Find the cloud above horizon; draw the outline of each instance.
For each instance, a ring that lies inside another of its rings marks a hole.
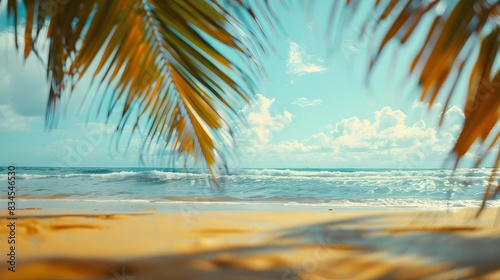
[[[445,121],[440,129],[428,127],[423,119],[413,123],[407,123],[407,115],[400,110],[394,110],[387,106],[373,112],[373,120],[361,119],[355,116],[343,119],[332,125],[327,125],[327,130],[316,133],[302,140],[294,139],[288,139],[275,143],[271,141],[259,150],[253,151],[260,154],[255,158],[266,159],[291,160],[316,163],[337,163],[341,162],[358,163],[380,162],[381,163],[396,162],[401,164],[417,158],[421,160],[437,155],[445,155],[451,150],[459,132],[463,121],[463,113],[461,109],[455,106],[450,107],[446,112]],[[418,168],[415,162],[411,162],[413,168]]]
[[[345,119],[337,123],[331,132],[333,139],[333,145],[343,152],[344,155],[360,160],[373,158],[376,156],[386,156],[398,159],[403,159],[415,153],[425,152],[426,153],[446,153],[450,150],[455,139],[455,135],[451,133],[455,131],[455,126],[451,130],[448,128],[439,132],[432,128],[427,128],[424,121],[420,120],[412,124],[406,124],[406,114],[399,110],[393,110],[389,107],[384,107],[374,112],[375,119],[373,122],[368,120],[361,120],[356,117]]]
[[[0,104],[0,119],[2,120],[0,123],[0,131],[18,131],[29,130],[31,126],[34,122],[42,120],[42,118],[38,116],[26,116],[19,114],[14,110],[12,106],[4,104]]]
[[[287,72],[290,74],[299,76],[304,74],[322,72],[326,71],[328,69],[323,66],[310,62],[310,61],[313,56],[307,55],[305,53],[296,42],[290,42],[289,53],[287,63]]]
[[[284,110],[282,114],[271,114],[271,107],[275,100],[274,98],[268,98],[261,94],[257,94],[250,104],[246,106],[242,109],[242,113],[247,122],[248,128],[244,133],[246,139],[253,138],[260,144],[265,144],[269,142],[272,132],[280,130],[292,122],[292,114],[288,111]]]
[[[19,40],[19,50],[16,50],[14,43],[15,36],[13,31],[9,30],[6,32],[0,32],[0,41],[5,43],[0,45],[0,78],[0,116],[3,122],[0,126],[0,131],[12,131],[29,130],[33,123],[43,120],[45,113],[48,94],[49,84],[46,79],[46,73],[41,62],[32,55],[23,61],[21,50],[24,48],[23,40]],[[24,34],[24,27],[19,27],[18,34]],[[40,42],[38,46],[42,46],[45,42]]]
[[[321,99],[312,99],[312,100],[305,97],[300,97],[291,103],[294,105],[296,105],[302,107],[319,106],[323,104],[323,100]]]

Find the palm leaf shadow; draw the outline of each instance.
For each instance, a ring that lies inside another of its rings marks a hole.
[[[176,279],[306,279],[312,276],[329,279],[348,278],[392,279],[449,278],[474,278],[487,277],[493,273],[499,273],[500,261],[500,250],[493,244],[500,244],[500,236],[469,236],[460,234],[464,231],[472,231],[470,227],[446,227],[441,225],[431,229],[427,226],[410,224],[405,231],[395,231],[391,233],[391,223],[400,224],[401,221],[408,221],[408,217],[380,214],[364,217],[357,217],[293,227],[263,233],[260,238],[266,242],[248,246],[237,246],[221,249],[215,249],[197,253],[165,255],[146,257],[129,257],[114,261],[107,259],[65,259],[53,258],[32,262],[27,262],[25,268],[42,264],[62,270],[80,273],[90,279],[108,279],[111,271],[126,268],[127,275],[138,277]],[[233,235],[224,233],[225,239]],[[475,227],[483,226],[476,222]]]

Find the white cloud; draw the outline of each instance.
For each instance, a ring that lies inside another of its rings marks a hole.
[[[463,112],[460,108],[456,106],[452,106],[445,112],[445,116],[443,122],[443,127],[444,127],[453,132],[459,132],[462,128],[465,117],[464,113]],[[440,112],[439,117],[441,117],[442,113],[441,114]]]
[[[393,110],[389,107],[385,107],[377,111],[375,111],[375,124],[377,128],[383,129],[391,127],[399,126],[403,126],[406,118],[406,116],[402,111],[398,110]]]
[[[18,35],[19,49],[16,50],[14,42],[15,38],[13,28],[6,28],[5,32],[0,32],[0,105],[9,105],[19,116],[34,117],[44,117],[46,113],[46,109],[49,93],[50,83],[47,79],[45,64],[48,59],[48,53],[49,41],[46,37],[47,28],[43,27],[36,44],[40,55],[40,60],[32,51],[27,59],[24,59],[23,53],[24,45],[24,26],[18,26]],[[94,110],[89,109],[90,100],[97,95],[97,83],[90,87],[93,78],[92,71],[98,64],[99,59],[95,59],[94,63],[90,67],[87,75],[83,76],[78,82],[71,96],[64,91],[58,104],[59,117],[69,111],[73,116],[80,112],[86,112],[88,109],[88,114],[94,113],[99,102],[92,103]],[[116,106],[115,113],[120,109]],[[87,102],[83,103],[86,97]],[[101,76],[95,78],[99,79]]]
[[[49,90],[49,84],[46,80],[46,73],[43,64],[32,54],[24,61],[22,53],[24,48],[23,41],[24,27],[19,27],[19,48],[17,51],[14,44],[15,36],[13,30],[9,30],[5,32],[0,32],[0,62],[0,85],[0,105],[6,105],[10,107],[16,115],[27,117],[40,117],[44,116]],[[46,45],[47,40],[39,40],[37,47],[41,48]],[[42,60],[46,60],[46,56],[42,53]],[[45,29],[40,32],[44,33]]]
[[[433,128],[426,128],[426,123],[422,120],[410,125],[405,123],[406,115],[399,110],[393,110],[388,106],[374,112],[375,121],[361,120],[356,117],[345,119],[336,124],[335,128],[332,132],[333,140],[333,144],[340,151],[346,155],[354,155],[358,158],[375,158],[380,155],[387,156],[396,160],[405,158],[415,153],[426,151],[427,157],[434,153],[447,153],[452,147],[455,137],[457,131],[455,127],[446,127],[439,133]],[[449,112],[456,113],[457,108]]]
[[[264,144],[268,143],[270,139],[272,130],[273,131],[281,130],[292,121],[292,114],[286,110],[281,114],[270,115],[270,109],[275,100],[276,99],[269,99],[261,94],[257,94],[250,104],[246,106],[241,110],[246,119],[248,124],[248,129],[245,133],[245,137],[256,137],[259,143]]]
[[[295,75],[301,75],[309,73],[322,72],[327,70],[326,68],[320,65],[315,64],[309,61],[311,56],[306,55],[301,49],[297,43],[291,41],[290,45],[289,54],[287,64],[288,69],[288,73]]]
[[[301,98],[297,98],[292,104],[297,105],[301,107],[316,106],[322,105],[323,104],[323,100],[321,99],[315,99],[311,100],[305,97],[299,97]]]
[[[330,139],[324,132],[320,132],[309,137],[302,141],[303,143],[314,146],[318,146],[323,147],[329,144],[330,140]]]
[[[343,119],[333,125],[328,125],[329,132],[319,132],[302,140],[294,139],[289,139],[274,143],[267,138],[267,144],[252,151],[257,159],[263,160],[274,159],[285,163],[289,162],[330,163],[348,162],[352,164],[370,163],[383,163],[395,164],[410,163],[411,167],[419,167],[420,161],[415,161],[415,158],[422,159],[431,158],[436,155],[446,155],[451,149],[460,130],[457,126],[463,119],[463,112],[457,107],[452,107],[447,111],[446,116],[449,121],[444,123],[442,128],[438,130],[427,126],[423,119],[413,123],[407,123],[407,115],[399,110],[394,110],[389,107],[383,107],[373,113],[373,119],[371,120],[354,117]]]
[[[9,105],[0,105],[0,131],[13,131],[28,130],[34,122],[41,119],[41,117],[33,116],[24,116],[19,114]]]

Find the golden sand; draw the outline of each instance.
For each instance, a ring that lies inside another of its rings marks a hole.
[[[213,212],[121,214],[97,214],[69,211],[54,211],[31,209],[18,211],[16,223],[16,255],[15,272],[9,271],[7,238],[10,233],[8,220],[3,216],[0,223],[0,251],[3,257],[0,267],[0,279],[111,279],[115,280],[150,279],[458,279],[464,278],[500,279],[500,209],[487,209],[479,219],[473,219],[476,210],[463,210],[452,212],[370,212],[364,211],[342,212]]]

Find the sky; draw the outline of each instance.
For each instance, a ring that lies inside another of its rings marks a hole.
[[[373,54],[373,43],[380,39],[382,32],[361,32],[363,19],[369,19],[370,7],[343,26],[337,22],[332,30],[327,30],[330,7],[317,4],[311,7],[296,5],[291,7],[279,6],[273,7],[284,30],[268,33],[273,50],[265,56],[263,61],[267,77],[259,82],[259,90],[249,104],[242,104],[240,111],[247,121],[246,125],[235,121],[236,156],[230,159],[230,167],[239,168],[435,168],[452,166],[447,159],[463,123],[462,100],[458,98],[452,99],[448,108],[444,108],[440,99],[430,111],[425,100],[418,101],[419,91],[415,78],[407,75],[408,64],[415,50],[421,45],[428,19],[417,30],[417,36],[403,47],[391,42],[367,79],[369,61]],[[139,159],[140,135],[133,136],[127,149],[127,137],[123,137],[118,143],[114,132],[116,117],[112,116],[107,124],[103,115],[97,116],[94,109],[88,115],[89,98],[96,89],[89,87],[89,79],[84,78],[71,97],[62,98],[57,128],[45,130],[45,109],[48,91],[48,84],[42,63],[31,55],[24,63],[19,52],[15,52],[13,29],[8,27],[4,0],[0,9],[0,122],[0,165],[82,167],[128,167],[141,166]],[[466,167],[472,164],[473,154],[468,154],[462,163]],[[444,124],[438,128],[438,120],[442,112],[446,113]],[[465,90],[465,81],[460,81],[457,91]],[[340,14],[335,19],[345,18],[350,15]],[[153,161],[146,161],[147,166],[154,166]]]

